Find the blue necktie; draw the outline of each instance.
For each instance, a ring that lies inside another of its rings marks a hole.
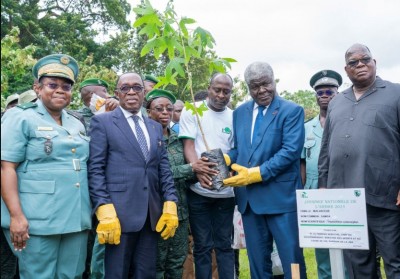
[[[263,106],[259,106],[258,109],[258,114],[257,114],[254,126],[252,140],[252,144],[253,144],[261,126],[263,119],[263,110],[267,107]]]
[[[134,121],[137,139],[141,149],[146,161],[148,160],[149,152],[145,136],[142,129],[141,128],[139,122],[139,116],[135,115],[132,116],[132,117]]]

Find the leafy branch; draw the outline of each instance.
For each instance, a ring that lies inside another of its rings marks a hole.
[[[169,61],[164,72],[164,76],[158,77],[159,82],[155,87],[165,87],[171,84],[177,86],[177,76],[187,79],[187,82],[184,88],[189,89],[192,99],[192,103],[185,102],[185,108],[195,114],[206,148],[209,149],[200,121],[199,114],[201,117],[207,108],[203,103],[200,107],[196,107],[194,97],[192,72],[190,66],[190,62],[194,59],[202,59],[208,63],[208,69],[210,77],[213,72],[220,72],[225,73],[227,68],[231,68],[231,63],[236,62],[234,58],[229,58],[207,57],[207,53],[211,51],[215,45],[215,41],[210,32],[200,27],[191,30],[188,26],[197,22],[194,19],[186,17],[179,18],[174,9],[173,2],[169,1],[164,12],[160,13],[153,8],[149,0],[145,0],[143,4],[133,9],[138,16],[132,27],[141,28],[139,35],[147,37],[147,42],[143,47],[141,51],[141,56],[152,54],[157,60],[162,55],[168,56]]]

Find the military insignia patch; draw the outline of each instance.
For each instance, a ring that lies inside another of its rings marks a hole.
[[[62,56],[60,59],[60,61],[61,63],[66,65],[69,64],[70,60],[67,56]]]
[[[50,155],[52,152],[52,146],[53,144],[50,138],[49,138],[45,141],[44,146],[44,150],[47,155]]]

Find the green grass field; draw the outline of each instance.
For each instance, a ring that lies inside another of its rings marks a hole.
[[[304,249],[304,254],[307,270],[307,275],[308,279],[317,279],[317,268],[315,258],[314,249],[313,249],[308,248]],[[247,250],[243,249],[241,250],[240,251],[240,259],[239,257],[240,265],[240,279],[250,279],[250,272],[247,254]],[[386,279],[383,268],[382,262],[381,260],[381,265],[382,279]]]

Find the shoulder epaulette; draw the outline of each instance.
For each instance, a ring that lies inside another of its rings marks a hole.
[[[37,107],[38,106],[37,104],[32,102],[27,102],[29,103],[25,103],[17,105],[17,107],[18,107],[24,110],[31,108]]]

